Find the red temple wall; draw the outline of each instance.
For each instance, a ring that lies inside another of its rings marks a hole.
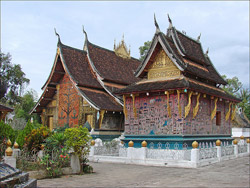
[[[230,135],[231,133],[231,127],[230,118],[227,122],[225,119],[226,113],[228,110],[228,103],[225,103],[225,101],[217,101],[217,111],[221,111],[221,123],[220,125],[216,125],[216,115],[211,121],[211,114],[214,108],[214,99],[210,99],[210,97],[202,98],[204,97],[200,96],[200,101],[199,110],[197,115],[193,120],[193,108],[194,108],[196,104],[196,100],[197,96],[192,96],[192,103],[189,115],[186,117],[185,122],[183,129],[183,134],[193,134],[191,135],[197,134],[206,135],[213,134]],[[188,101],[188,98],[186,94],[185,97],[184,101],[185,101],[184,105],[187,105]]]
[[[58,124],[61,128],[62,127],[67,124],[71,127],[78,124],[79,106],[80,101],[80,97],[77,92],[72,83],[68,75],[66,73],[63,78],[60,82],[59,84],[60,88],[59,89],[58,116]]]
[[[179,116],[178,107],[177,95],[170,95],[170,100],[169,100],[171,111],[171,117],[168,116],[167,105],[167,95],[157,96],[140,96],[135,98],[135,104],[137,111],[137,118],[134,118],[133,109],[132,97],[126,98],[127,116],[125,120],[125,134],[136,135],[150,135],[183,134],[187,135],[188,134],[194,135],[198,134],[203,135],[219,134],[226,135],[231,134],[230,121],[225,122],[225,115],[228,109],[228,102],[226,105],[224,101],[217,101],[217,111],[221,111],[221,125],[217,126],[215,117],[211,122],[211,112],[214,107],[214,100],[210,101],[210,98],[206,98],[200,97],[200,101],[199,110],[197,115],[193,120],[193,109],[196,104],[196,96],[192,96],[191,108],[188,116],[184,119],[184,107],[188,104],[188,99],[187,94],[181,94],[180,99],[180,103],[182,110],[181,117]]]

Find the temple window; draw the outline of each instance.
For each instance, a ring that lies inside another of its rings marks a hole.
[[[219,125],[217,126],[221,125],[221,113],[222,112],[218,111],[216,113],[216,125]]]

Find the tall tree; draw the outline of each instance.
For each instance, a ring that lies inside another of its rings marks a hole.
[[[31,89],[32,90],[26,91],[26,92],[21,98],[20,103],[16,105],[15,110],[15,117],[20,118],[24,118],[27,122],[33,116],[28,113],[31,111],[35,104],[37,99],[37,94],[35,90]]]
[[[144,42],[144,45],[139,47],[140,52],[140,56],[139,60],[142,61],[143,61],[147,54],[152,42],[151,41],[148,41]]]
[[[16,102],[20,102],[20,97],[21,93],[26,85],[29,84],[29,79],[25,77],[25,73],[22,70],[21,65],[17,64],[12,64],[11,60],[11,56],[9,53],[5,54],[0,51],[0,98],[3,101],[7,102],[12,105],[18,103]]]
[[[222,89],[228,93],[235,96],[237,95],[236,93],[242,88],[242,84],[236,76],[232,78],[227,78],[226,75],[222,75],[222,77],[229,83],[225,86],[222,86]]]

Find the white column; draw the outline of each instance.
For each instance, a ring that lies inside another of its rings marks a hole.
[[[128,159],[132,159],[133,157],[134,148],[132,147],[128,147],[127,150],[127,157]]]
[[[80,173],[80,168],[81,170],[80,165],[80,161],[78,156],[74,154],[71,154],[71,162],[70,160],[71,164],[70,163],[72,170],[73,173]]]
[[[234,144],[234,154],[237,158],[238,154],[238,145],[236,144]]]
[[[13,157],[17,158],[20,154],[20,149],[15,149],[14,147],[13,152]]]
[[[250,153],[250,143],[247,143],[247,152]]]
[[[191,151],[191,161],[195,163],[198,163],[199,161],[199,149],[195,148],[194,147]]]
[[[221,150],[221,146],[216,146],[217,150],[217,157],[220,162],[221,159],[221,154],[222,156]]]
[[[91,146],[90,149],[89,156],[94,156],[94,147],[96,146]]]
[[[245,144],[245,140],[244,139],[240,139],[239,144],[240,145],[244,145]]]
[[[16,158],[12,156],[5,156],[4,158],[4,162],[14,168],[16,168]]]

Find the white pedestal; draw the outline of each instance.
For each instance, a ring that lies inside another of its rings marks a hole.
[[[217,150],[217,157],[219,160],[220,162],[221,158],[221,146],[216,146]]]
[[[234,145],[234,154],[237,158],[238,154],[238,145],[236,145],[238,144]]]
[[[191,150],[191,161],[195,163],[198,163],[199,161],[199,149],[195,148]]]
[[[13,149],[13,157],[17,158],[20,154],[20,149]]]
[[[90,149],[89,156],[94,156],[94,146],[91,146]]]
[[[71,164],[72,172],[75,173],[80,173],[80,168],[81,170],[80,165],[80,161],[78,156],[74,154],[72,154],[71,157],[71,162],[70,160]]]
[[[16,158],[12,156],[5,156],[4,158],[4,162],[14,168],[16,168]]]

